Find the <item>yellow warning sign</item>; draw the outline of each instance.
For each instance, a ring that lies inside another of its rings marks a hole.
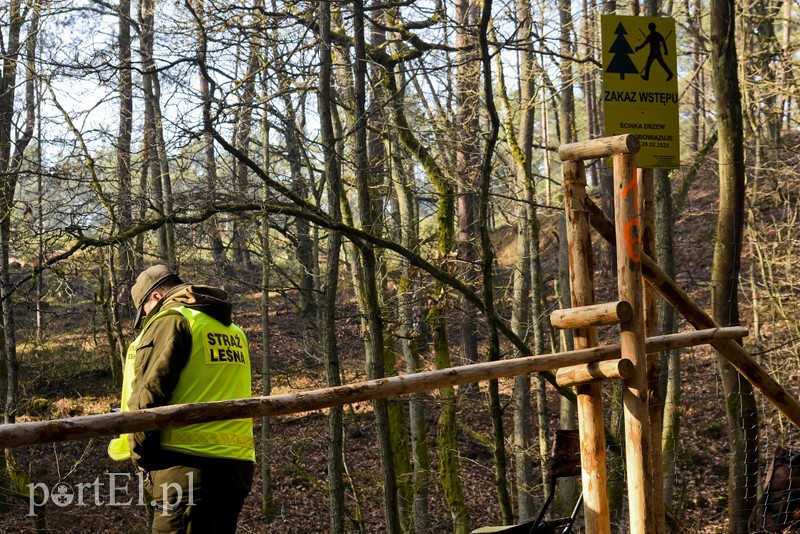
[[[678,168],[680,161],[679,121],[675,21],[671,18],[604,15],[601,19],[603,79],[604,88],[603,95],[606,136],[630,133],[637,135],[641,143],[641,149],[637,157],[637,166],[641,168]]]

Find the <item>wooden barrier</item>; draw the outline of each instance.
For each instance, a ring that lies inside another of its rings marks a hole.
[[[438,389],[442,387],[557,369],[561,367],[619,358],[621,353],[620,345],[609,345],[585,350],[474,364],[460,367],[386,378],[347,385],[298,393],[224,401],[176,405],[122,413],[112,413],[42,421],[0,425],[0,448],[12,448],[31,444],[83,439],[168,428],[195,423],[240,418],[250,418],[291,414],[400,395]],[[647,350],[654,352],[697,345],[727,339],[738,339],[747,335],[747,328],[721,328],[653,337],[647,340]]]
[[[621,154],[637,154],[640,148],[640,143],[637,137],[631,134],[620,135],[588,140],[560,145],[558,152],[562,162],[571,161],[580,161],[590,159],[597,159],[609,157]]]
[[[558,384],[563,387],[577,386],[610,379],[629,379],[633,373],[633,365],[631,361],[626,359],[602,361],[559,369],[555,376]]]
[[[661,504],[655,502],[655,482],[660,483],[660,470],[653,470],[653,437],[651,433],[648,376],[657,376],[657,369],[649,369],[645,344],[644,305],[642,276],[643,234],[648,219],[644,211],[642,191],[647,185],[637,172],[635,155],[639,149],[639,140],[630,134],[562,145],[558,150],[564,165],[565,208],[568,218],[591,219],[587,206],[591,203],[586,195],[583,171],[576,176],[575,168],[583,170],[582,160],[614,156],[614,196],[616,223],[611,229],[618,244],[617,253],[619,299],[630,303],[631,315],[619,321],[623,357],[630,359],[633,369],[625,381],[624,398],[627,479],[631,532],[638,534],[661,532],[663,528],[657,529],[656,510],[661,511]],[[581,273],[593,270],[590,235],[582,223],[572,234],[568,232],[571,282],[580,284],[582,293],[589,294],[586,284],[591,284],[592,298],[594,291],[592,277]],[[598,494],[588,496],[584,509],[587,516],[586,531],[591,534],[610,531],[606,519],[595,521],[590,514],[607,514],[607,496]],[[582,448],[586,439],[596,439],[596,423],[587,418],[603,418],[602,409],[597,407],[602,398],[596,383],[593,390],[586,390],[595,405],[580,424]],[[598,441],[587,446],[583,455],[601,454],[594,460],[596,464],[605,464],[604,445]],[[654,320],[653,298],[648,298],[648,319]],[[584,477],[584,492],[596,482]],[[582,370],[559,371],[562,376],[569,376]],[[573,297],[573,306],[587,306],[594,302],[576,302]],[[574,250],[575,243],[580,244],[580,254]],[[580,386],[579,391],[579,418],[581,389],[591,386]],[[588,241],[589,252],[583,251]],[[583,435],[585,424],[589,430]]]
[[[559,329],[570,329],[594,326],[608,326],[628,321],[633,315],[633,309],[629,303],[625,301],[610,302],[574,308],[569,308],[557,310],[551,313],[550,320],[553,327]]]
[[[758,364],[739,343],[729,340],[716,340],[710,344],[730,363],[796,427],[800,430],[800,402],[786,392],[783,388],[763,367]],[[642,271],[645,278],[673,307],[681,313],[691,325],[698,329],[705,329],[718,327],[717,323],[661,269],[657,265],[648,255],[642,254]],[[589,200],[586,205],[591,215],[591,222],[600,235],[616,246],[613,223],[607,218],[600,208]]]

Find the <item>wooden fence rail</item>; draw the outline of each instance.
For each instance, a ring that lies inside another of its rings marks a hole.
[[[40,443],[85,439],[167,428],[195,423],[240,418],[251,418],[291,414],[388,397],[438,389],[443,387],[556,369],[563,367],[620,358],[620,346],[615,344],[582,350],[476,364],[434,371],[416,373],[297,393],[223,401],[165,406],[152,409],[75,417],[63,419],[0,425],[0,448],[11,448]],[[739,339],[747,335],[747,328],[730,327],[695,331],[648,338],[646,344],[647,352],[654,352],[715,342],[727,339]]]

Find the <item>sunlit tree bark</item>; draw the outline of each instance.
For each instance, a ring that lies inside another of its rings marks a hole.
[[[712,298],[713,316],[718,325],[739,325],[738,291],[744,221],[745,173],[742,103],[739,87],[736,50],[735,5],[734,0],[711,0],[711,45],[719,138],[720,205],[715,236],[712,275]],[[747,519],[755,503],[758,461],[758,415],[752,386],[729,364],[720,356],[718,359],[726,403],[730,447],[728,491],[729,533],[744,533],[748,531]]]
[[[12,0],[9,6],[10,24],[7,31],[7,50],[2,63],[3,72],[0,81],[0,283],[2,283],[3,349],[2,361],[0,365],[0,394],[4,403],[4,423],[15,422],[18,398],[18,368],[14,312],[9,262],[14,198],[25,151],[33,137],[36,121],[36,103],[34,87],[36,48],[40,10],[39,1],[33,3],[25,56],[26,61],[22,63],[25,82],[24,116],[22,129],[16,139],[11,139],[14,127],[16,82],[19,69],[19,59],[21,52],[20,34],[24,15],[18,0]]]
[[[164,144],[160,106],[160,91],[157,71],[154,59],[154,27],[155,5],[154,0],[139,0],[138,16],[140,27],[140,52],[142,64],[142,82],[145,100],[143,146],[143,167],[140,186],[143,199],[149,199],[151,208],[161,215],[171,212],[171,180],[168,169],[169,165]],[[168,223],[158,228],[158,261],[176,269],[173,243],[172,224]],[[143,204],[143,209],[148,208],[147,204]]]
[[[131,171],[132,159],[131,149],[132,143],[133,110],[132,60],[131,55],[131,0],[120,0],[119,4],[118,23],[119,33],[118,37],[119,73],[119,96],[120,100],[118,133],[116,143],[118,194],[118,219],[122,231],[131,227],[133,215],[132,208],[132,175]],[[131,241],[126,241],[120,244],[119,262],[121,271],[121,285],[128,287],[133,284],[135,274],[134,253]],[[122,343],[120,358],[124,358],[124,352],[125,348]]]

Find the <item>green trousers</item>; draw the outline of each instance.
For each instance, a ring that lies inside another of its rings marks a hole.
[[[238,517],[252,484],[254,466],[252,462],[231,460],[214,466],[204,467],[175,466],[149,472],[145,478],[144,487],[148,502],[148,521],[152,524],[152,534],[232,534],[236,532]]]

